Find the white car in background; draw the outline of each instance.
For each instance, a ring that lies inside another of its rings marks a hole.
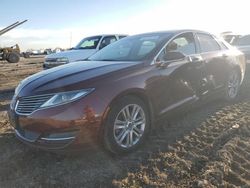
[[[112,35],[101,35],[88,37],[83,39],[73,48],[69,50],[57,53],[54,53],[46,56],[45,59],[43,66],[44,69],[48,69],[57,66],[65,64],[76,61],[83,60],[87,58],[99,50],[112,43],[118,40],[127,36],[128,35],[120,35],[118,34],[114,35],[110,34]]]

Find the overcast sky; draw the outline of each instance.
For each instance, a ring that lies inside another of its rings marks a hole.
[[[250,0],[70,0],[44,0],[40,1],[30,0],[20,0],[15,2],[8,0],[1,0],[0,17],[0,28],[3,28],[17,21],[28,19],[27,22],[0,37],[0,47],[13,45],[18,43],[23,51],[30,48],[35,49],[52,48],[59,47],[68,48],[73,46],[84,37],[103,33],[107,34],[111,33],[134,34],[155,31],[174,29],[196,29],[205,30],[213,33],[218,34],[224,31],[231,31],[242,34],[250,33],[249,20],[249,14]]]

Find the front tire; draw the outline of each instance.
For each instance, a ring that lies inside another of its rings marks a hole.
[[[241,77],[239,73],[240,72],[235,69],[234,69],[228,77],[227,83],[226,84],[225,99],[228,101],[235,101],[237,98],[239,93],[240,87]]]
[[[140,146],[144,141],[148,134],[150,129],[150,122],[149,113],[147,107],[143,101],[136,97],[132,96],[126,96],[116,101],[114,105],[112,105],[105,124],[104,137],[104,144],[107,149],[113,153],[117,154],[121,154],[128,153],[134,150]]]

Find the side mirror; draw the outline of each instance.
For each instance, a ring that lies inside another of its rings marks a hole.
[[[163,60],[166,61],[175,61],[184,59],[186,57],[183,53],[176,51],[172,51],[168,52],[164,55]]]
[[[168,52],[165,54],[164,55],[162,58],[162,60],[158,61],[159,60],[155,60],[157,67],[166,67],[173,62],[176,61],[185,59],[186,57],[183,53],[176,51],[171,51],[169,52]]]

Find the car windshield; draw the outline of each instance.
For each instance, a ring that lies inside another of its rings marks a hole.
[[[85,38],[78,43],[75,48],[72,49],[96,49],[99,42],[101,38],[101,36],[93,36],[95,37],[91,37]]]
[[[95,54],[90,57],[89,60],[102,61],[139,61],[143,60],[147,58],[157,51],[166,41],[166,40],[170,35],[170,33],[161,33],[157,34],[144,34],[135,36],[127,37],[112,44],[99,51]]]

